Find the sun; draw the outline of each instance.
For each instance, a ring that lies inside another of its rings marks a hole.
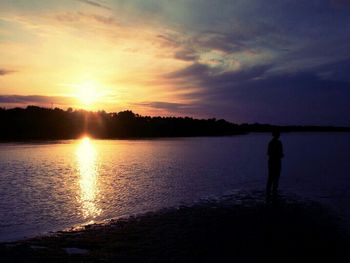
[[[81,103],[83,107],[91,107],[97,100],[99,96],[99,94],[97,90],[97,84],[93,82],[89,81],[91,82],[86,82],[79,85],[78,86],[78,92],[77,97]]]

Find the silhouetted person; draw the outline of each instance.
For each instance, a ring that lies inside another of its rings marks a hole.
[[[273,131],[272,133],[273,139],[269,142],[268,146],[268,150],[267,153],[269,158],[268,161],[268,179],[266,189],[266,194],[268,199],[271,195],[271,190],[273,195],[275,197],[276,197],[279,184],[279,180],[281,171],[281,160],[284,156],[283,151],[283,147],[281,142],[279,139],[280,135],[280,131]]]

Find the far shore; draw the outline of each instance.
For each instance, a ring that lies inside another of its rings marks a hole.
[[[312,262],[349,262],[350,256],[350,239],[348,233],[339,222],[338,218],[325,207],[315,202],[300,200],[294,197],[282,196],[273,202],[266,203],[263,192],[255,192],[222,197],[218,200],[203,201],[194,205],[166,209],[124,219],[112,220],[108,223],[89,225],[77,230],[63,231],[50,235],[14,242],[0,244],[1,262],[303,262],[307,261]]]
[[[58,140],[73,139],[85,136],[101,139],[121,139],[164,138],[189,137],[218,136],[225,136],[240,135],[255,132],[271,132],[277,129],[282,132],[350,132],[350,126],[314,125],[281,125],[262,123],[236,123],[217,118],[199,119],[188,117],[150,116],[142,116],[129,110],[108,113],[104,111],[99,111],[95,112],[69,108],[65,110],[58,108],[44,108],[36,106],[28,106],[25,108],[14,108],[10,109],[0,108],[0,122],[3,126],[0,130],[0,141]]]

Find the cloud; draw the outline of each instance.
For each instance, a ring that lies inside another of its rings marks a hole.
[[[198,60],[199,57],[194,50],[188,49],[181,49],[183,50],[176,51],[174,57],[175,58],[180,60],[189,61],[194,61]]]
[[[0,76],[2,76],[14,73],[17,71],[13,70],[0,68]]]
[[[190,107],[190,105],[181,103],[175,103],[167,102],[156,101],[152,102],[144,102],[134,103],[133,105],[141,106],[146,107],[157,109],[163,109],[171,111],[178,111],[178,110]]]
[[[331,8],[329,2],[319,0],[306,2],[290,1],[276,1],[268,5],[259,1],[220,1],[215,4],[208,0],[202,1],[190,1],[183,3],[183,7],[188,13],[188,19],[177,20],[182,26],[182,31],[177,34],[162,35],[163,39],[167,40],[168,45],[174,45],[174,57],[188,61],[198,61],[208,63],[201,58],[211,56],[208,52],[215,51],[223,52],[220,58],[222,66],[227,67],[231,59],[235,58],[242,64],[252,65],[276,61],[281,64],[280,67],[287,71],[292,68],[294,70],[299,67],[299,69],[331,62],[337,59],[347,58],[349,53],[349,39],[350,29],[343,26],[349,23],[349,9],[335,10]],[[330,0],[331,3],[344,6],[350,2],[346,0]],[[188,49],[193,51],[191,57]]]
[[[281,124],[295,124],[350,125],[350,112],[347,107],[350,100],[350,81],[346,74],[350,69],[350,59],[339,63],[333,63],[307,71],[303,70],[295,72],[273,72],[274,65],[270,64],[253,66],[234,71],[221,72],[206,65],[195,63],[186,68],[172,73],[166,76],[169,80],[176,80],[179,86],[187,84],[198,87],[194,92],[184,94],[182,99],[196,101],[194,107],[196,111],[208,116],[222,117],[235,122],[261,122]]]
[[[189,80],[200,80],[202,76],[203,77],[208,76],[210,69],[207,65],[202,64],[198,63],[193,63],[193,64],[183,69],[170,73],[165,76],[168,78],[177,79],[181,79],[186,81]]]
[[[256,79],[262,77],[272,66],[268,64],[266,65],[258,65],[247,68],[234,71],[221,71],[220,69],[203,64],[197,63],[193,63],[193,64],[185,68],[171,73],[166,75],[165,77],[170,79],[174,79],[186,83],[191,83],[195,85],[199,85],[203,89],[213,89],[214,92],[218,92],[217,87],[220,86],[234,86],[240,83]]]
[[[80,12],[68,12],[57,14],[55,17],[58,21],[63,22],[76,22],[91,21],[106,25],[120,25],[120,23],[114,18],[110,16],[106,16],[88,13],[82,12],[78,11]]]
[[[218,50],[227,53],[232,53],[248,49],[247,45],[244,44],[243,41],[238,38],[234,38],[231,36],[227,34],[221,34],[219,35],[212,35],[209,37],[205,39],[201,38],[196,38],[195,41],[196,42],[198,46],[212,50]]]
[[[345,7],[349,6],[349,0],[330,0],[330,3],[332,7],[337,8],[345,8]]]
[[[104,4],[102,4],[96,1],[86,0],[75,0],[89,5],[96,7],[108,10],[110,10],[112,9],[108,6]]]
[[[30,95],[26,96],[22,95],[0,95],[0,103],[3,104],[19,104],[26,105],[30,104],[43,105],[49,105],[53,104],[62,105],[72,105],[76,102],[76,98],[72,97],[58,96],[52,96]]]
[[[157,35],[158,40],[162,41],[163,45],[165,46],[169,46],[175,48],[181,47],[181,45],[178,40],[178,36],[167,35],[163,34],[158,34],[160,35]]]

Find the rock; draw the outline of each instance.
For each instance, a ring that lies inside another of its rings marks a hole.
[[[30,248],[34,250],[48,249],[46,248],[48,247],[34,245],[31,245]]]
[[[90,252],[87,249],[83,249],[71,247],[72,248],[64,248],[65,252],[68,254],[86,254]]]

